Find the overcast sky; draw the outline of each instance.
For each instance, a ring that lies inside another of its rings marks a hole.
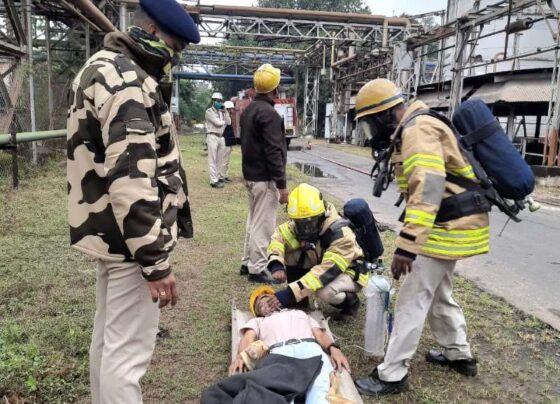
[[[380,14],[390,16],[395,15],[399,15],[403,13],[412,14],[418,14],[430,11],[445,9],[448,0],[365,0],[365,2],[370,8],[373,14]],[[227,5],[250,6],[256,3],[256,0],[201,0],[201,4],[214,4]]]

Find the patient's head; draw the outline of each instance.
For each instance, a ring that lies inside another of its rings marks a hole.
[[[264,317],[272,314],[275,310],[269,306],[270,301],[274,295],[274,289],[269,286],[262,286],[257,288],[251,293],[249,301],[249,305],[252,313],[257,317]]]
[[[271,314],[275,311],[277,311],[270,307],[269,303],[272,297],[272,295],[265,294],[258,297],[255,304],[255,315],[258,317],[265,317]]]

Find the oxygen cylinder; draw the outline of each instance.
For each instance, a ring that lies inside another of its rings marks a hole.
[[[390,281],[379,272],[374,272],[369,278],[364,294],[366,298],[366,311],[365,330],[364,334],[365,338],[364,348],[367,356],[384,357],[385,337],[387,330],[387,322],[388,308],[391,286]]]

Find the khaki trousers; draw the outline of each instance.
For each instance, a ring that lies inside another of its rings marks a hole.
[[[223,164],[225,149],[225,141],[223,137],[212,134],[209,133],[207,137],[208,155],[209,176],[211,184],[217,182],[222,179],[221,175],[221,171],[223,168]]]
[[[242,260],[242,264],[247,266],[251,274],[258,274],[266,269],[268,258],[266,252],[272,236],[275,230],[277,211],[279,204],[279,198],[278,191],[274,182],[270,181],[266,182],[260,182],[246,181],[245,183],[248,194],[248,201],[249,205],[246,229],[246,233],[244,249],[244,256]]]
[[[341,304],[344,300],[346,296],[345,292],[358,292],[361,290],[361,286],[355,282],[353,280],[349,275],[345,274],[340,274],[331,282],[316,292],[318,297],[323,301],[329,304],[333,305],[337,305]]]
[[[452,297],[453,286],[452,279],[456,261],[442,260],[419,255],[413,265],[412,270],[406,277],[399,291],[396,304],[394,328],[390,338],[384,362],[378,366],[378,373],[381,380],[386,381],[399,381],[407,374],[410,360],[415,353],[421,336],[426,316],[429,322],[432,333],[439,345],[443,346],[443,354],[448,360],[466,359],[471,358],[470,346],[467,340],[467,327],[462,310]]]
[[[224,149],[222,156],[220,169],[219,172],[219,177],[220,179],[224,179],[229,177],[228,172],[229,174],[229,165],[232,151],[232,147],[230,146],[225,146]]]
[[[135,404],[142,403],[142,394],[140,382],[148,367],[153,353],[158,329],[159,313],[158,305],[152,301],[147,282],[142,276],[140,266],[136,263],[117,263],[98,260],[97,265],[96,308],[90,353],[90,379],[92,404]]]

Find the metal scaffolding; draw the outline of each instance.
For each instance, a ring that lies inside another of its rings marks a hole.
[[[207,45],[189,46],[184,55],[182,70],[194,72],[249,74],[261,63],[271,63],[294,77],[299,70],[305,79],[302,124],[305,134],[318,135],[320,81],[330,80],[332,88],[341,88],[338,81],[347,85],[342,91],[347,92],[349,87],[372,76],[381,63],[389,71],[391,53],[387,50],[407,38],[411,29],[408,19],[371,15],[246,7],[189,5],[183,2],[196,21],[202,36],[229,39],[234,38],[249,39],[258,46],[246,47]],[[53,92],[57,84],[68,85],[68,78],[73,76],[86,58],[101,45],[103,35],[118,25],[123,31],[126,27],[133,7],[138,4],[138,0],[32,0],[28,19],[33,33],[30,44],[26,46],[25,28],[11,30],[22,40],[18,43],[0,38],[0,50],[9,50],[14,60],[25,58],[46,63],[47,89],[46,103],[49,119],[48,125],[39,129],[51,129],[55,125],[54,118],[57,107],[57,99],[65,90]],[[351,47],[358,47],[362,53],[356,63],[335,65],[339,54]],[[278,41],[301,44],[302,49],[278,48],[269,45]],[[6,18],[18,16],[14,9],[14,0],[2,0],[5,4]],[[30,107],[32,111],[38,94],[30,94]],[[12,92],[18,89],[14,84]],[[30,81],[34,79],[32,71]],[[333,94],[334,99],[341,98]]]
[[[491,68],[487,75],[491,77],[496,74],[496,66],[505,62],[510,62],[509,74],[521,71],[520,61],[533,56],[552,54],[551,94],[548,104],[547,124],[548,128],[544,141],[543,165],[559,165],[558,138],[558,129],[560,125],[560,92],[558,66],[560,62],[560,17],[552,1],[536,0],[502,0],[478,10],[479,2],[475,2],[475,8],[433,30],[410,37],[406,42],[406,56],[400,48],[401,62],[393,64],[393,74],[397,77],[405,77],[411,96],[422,95],[422,88],[435,89],[440,100],[439,107],[448,111],[450,117],[461,101],[476,94],[482,83],[473,72],[481,68]],[[534,23],[543,21],[550,36],[552,45],[541,46],[535,45],[534,49],[519,51],[519,32],[531,29]],[[482,39],[489,38],[500,34],[506,36],[500,57],[487,61],[479,60],[475,57],[477,47]],[[508,133],[513,137],[520,128],[514,129],[515,111],[510,108],[507,112],[507,121]],[[448,55],[452,59],[450,80],[443,77],[444,55]],[[504,28],[491,30],[487,27],[499,20],[505,20]],[[429,59],[435,61],[436,66],[431,74],[426,73],[426,63]],[[533,18],[523,20],[520,16],[530,8]],[[527,126],[524,115],[519,125]],[[541,126],[541,117],[537,116],[537,128]],[[436,51],[427,49],[436,45]],[[511,52],[508,44],[513,44]],[[514,39],[509,42],[512,34]]]

